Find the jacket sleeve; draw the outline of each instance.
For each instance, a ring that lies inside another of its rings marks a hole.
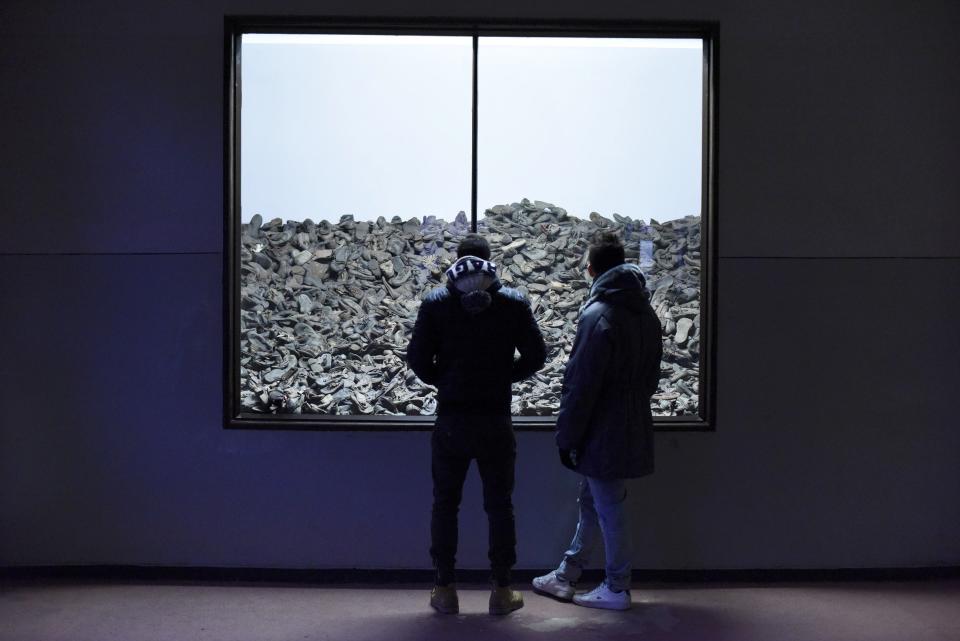
[[[438,376],[438,368],[435,358],[439,349],[439,334],[436,319],[429,302],[425,301],[421,304],[408,347],[406,361],[417,376],[425,383],[429,385],[436,385]]]
[[[520,328],[516,341],[516,347],[520,354],[520,358],[514,363],[510,382],[518,382],[531,376],[542,368],[546,359],[546,347],[544,339],[531,309],[529,302],[525,301],[522,308],[523,317],[520,324]]]
[[[590,316],[579,326],[571,354],[565,369],[560,408],[557,420],[556,444],[562,449],[580,449],[585,437],[598,398],[601,392],[607,368],[612,356],[612,348],[608,325],[601,315]]]

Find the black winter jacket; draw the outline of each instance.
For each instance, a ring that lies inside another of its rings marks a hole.
[[[432,290],[421,304],[407,353],[407,362],[422,381],[437,387],[438,415],[488,415],[509,416],[511,412],[512,384],[531,376],[543,366],[546,356],[545,344],[526,297],[515,290],[504,286],[495,277],[484,289],[489,296],[489,304],[481,311],[468,311],[470,304],[462,300],[467,295],[451,285]],[[520,354],[520,359],[514,360],[515,348]]]
[[[604,479],[633,478],[653,473],[654,466],[653,424],[650,401],[658,386],[662,352],[661,325],[649,302],[650,295],[640,268],[632,264],[624,264],[609,270],[597,278],[581,314],[571,354],[565,369],[561,403],[557,424],[556,444],[563,449],[577,450],[578,456],[576,471],[587,476]]]

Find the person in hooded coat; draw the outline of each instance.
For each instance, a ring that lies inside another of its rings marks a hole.
[[[650,401],[658,386],[662,353],[661,325],[652,307],[643,274],[637,265],[625,263],[624,247],[616,234],[597,232],[588,250],[588,270],[594,281],[580,315],[573,346],[565,371],[555,437],[562,464],[582,475],[579,498],[579,519],[573,539],[557,570],[533,580],[534,591],[589,607],[627,610],[631,604],[630,590],[631,568],[629,537],[624,506],[627,493],[625,480],[652,474],[654,467],[653,422]],[[600,537],[604,542],[606,579],[598,588],[584,594],[576,594],[575,586]]]
[[[437,416],[431,440],[432,454],[433,499],[430,552],[436,571],[436,584],[431,592],[431,606],[443,613],[459,612],[454,573],[458,530],[458,514],[463,485],[471,460],[476,460],[483,487],[483,502],[489,524],[489,554],[492,588],[488,610],[494,614],[506,614],[523,606],[522,594],[510,588],[510,572],[516,561],[516,539],[512,497],[516,448],[511,417],[512,384],[529,377],[545,364],[546,346],[527,299],[517,291],[502,285],[491,260],[489,244],[480,236],[471,233],[458,246],[458,260],[446,271],[447,285],[432,290],[422,301],[407,352],[407,362],[421,380],[437,388]]]

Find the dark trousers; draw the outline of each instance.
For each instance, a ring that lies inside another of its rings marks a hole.
[[[516,445],[510,416],[438,416],[432,436],[432,470],[434,499],[432,508],[430,553],[437,572],[437,583],[442,586],[453,582],[458,538],[458,515],[464,481],[471,461],[476,460],[483,487],[483,505],[488,517],[489,529],[489,544],[488,553],[493,579],[499,585],[509,585],[511,568],[516,562],[516,537],[512,497],[516,451]]]

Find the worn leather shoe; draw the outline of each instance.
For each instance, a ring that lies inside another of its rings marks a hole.
[[[451,585],[446,586],[434,586],[431,592],[430,604],[436,611],[446,614],[455,614],[459,612],[459,604],[456,589]]]
[[[489,603],[489,613],[495,615],[505,615],[523,607],[523,598],[521,593],[508,587],[510,586],[502,587],[496,586],[492,588]]]

